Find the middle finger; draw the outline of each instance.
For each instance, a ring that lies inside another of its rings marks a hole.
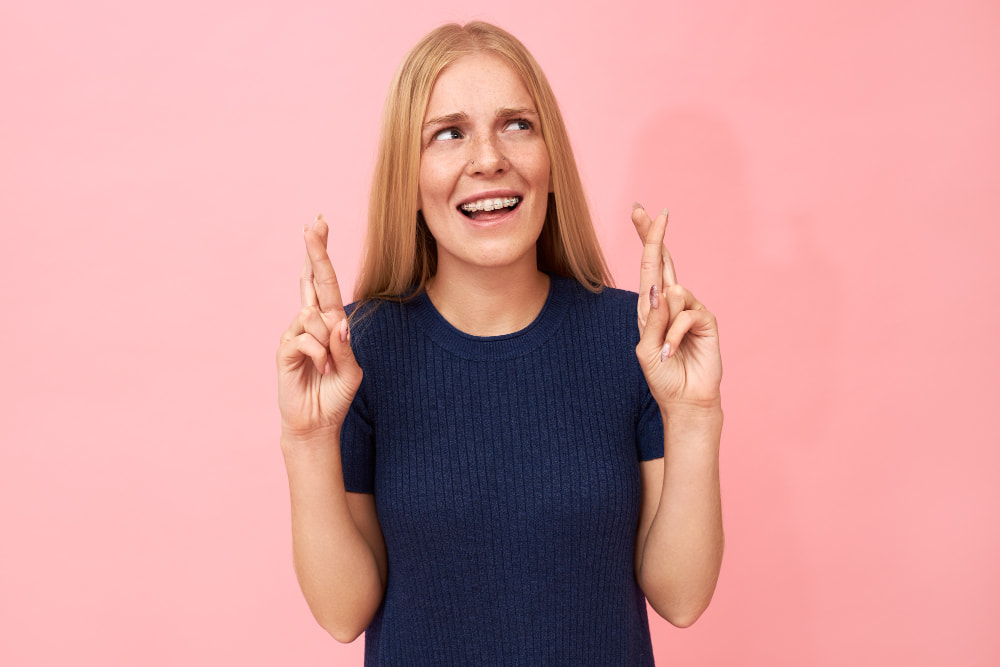
[[[654,284],[662,287],[666,286],[661,282],[664,275],[663,249],[663,242],[667,221],[666,211],[654,218],[649,225],[643,243],[643,249],[640,267],[640,285],[645,291]],[[648,215],[643,210],[642,215],[648,219]]]
[[[326,247],[328,228],[323,220],[319,219],[312,229],[306,232],[306,243],[313,274],[313,282],[320,310],[324,313],[330,313],[337,309],[343,309],[343,304],[337,277]]]

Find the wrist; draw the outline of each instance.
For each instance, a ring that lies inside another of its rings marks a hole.
[[[723,416],[721,397],[717,396],[707,400],[677,400],[660,403],[661,416],[665,422],[669,419],[675,421],[721,421]]]
[[[661,407],[661,416],[666,434],[669,440],[678,438],[687,439],[693,438],[717,443],[720,439],[724,418],[721,401],[709,404],[674,403]]]
[[[283,425],[280,437],[280,443],[282,450],[285,454],[307,450],[328,449],[335,443],[339,442],[340,430],[340,425],[304,430],[299,430]]]

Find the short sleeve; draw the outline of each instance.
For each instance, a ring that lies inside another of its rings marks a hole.
[[[341,429],[340,443],[343,474],[345,487],[348,492],[363,493],[373,493],[375,478],[375,434],[365,396],[365,379],[355,396]]]
[[[645,398],[639,418],[636,433],[638,457],[640,461],[646,461],[664,457],[664,434],[662,420],[659,407],[647,387],[645,391]]]

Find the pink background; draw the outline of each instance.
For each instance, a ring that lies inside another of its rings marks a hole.
[[[333,259],[348,286],[355,276],[380,107],[391,76],[406,50],[427,30],[446,20],[491,19],[520,36],[546,69],[565,113],[601,236],[620,287],[636,288],[638,248],[628,217],[632,200],[672,209],[669,239],[682,281],[718,313],[724,340],[726,419],[723,459],[727,554],[715,602],[696,627],[683,632],[653,619],[655,653],[664,665],[1000,665],[1000,438],[997,329],[1000,186],[1000,7],[995,0],[709,3],[620,0],[592,10],[569,2],[448,3],[206,2],[96,2],[5,2],[0,12],[0,364],[0,661],[5,665],[358,665],[363,642],[340,646],[313,622],[295,583],[291,563],[286,480],[279,450],[273,355],[280,333],[296,311],[301,226],[321,210],[334,225]]]

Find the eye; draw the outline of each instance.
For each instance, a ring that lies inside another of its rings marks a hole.
[[[456,128],[449,128],[442,130],[433,135],[432,140],[437,141],[442,141],[458,139],[462,139],[462,135]]]
[[[508,122],[505,128],[507,130],[525,131],[532,129],[532,125],[529,121],[522,119],[516,119]]]

